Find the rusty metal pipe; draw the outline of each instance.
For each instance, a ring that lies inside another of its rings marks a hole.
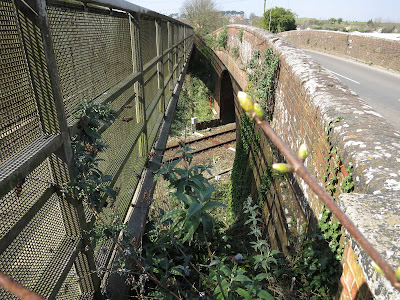
[[[36,294],[23,286],[10,278],[6,275],[4,273],[0,272],[0,286],[5,290],[24,300],[44,300],[46,299]]]
[[[389,264],[383,258],[361,232],[357,227],[339,207],[333,199],[315,179],[304,165],[302,161],[298,158],[272,128],[268,122],[262,121],[253,113],[253,118],[258,126],[262,129],[273,143],[280,151],[283,154],[287,161],[292,167],[294,172],[299,176],[309,185],[312,190],[326,206],[335,216],[338,220],[371,258],[382,270],[386,277],[395,288],[400,291],[400,283],[396,277],[395,272]]]

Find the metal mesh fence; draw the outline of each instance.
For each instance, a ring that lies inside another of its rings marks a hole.
[[[48,6],[48,12],[51,32],[53,37],[54,46],[65,108],[67,116],[73,115],[82,99],[90,100],[106,91],[126,77],[132,72],[132,56],[130,42],[129,21],[127,17],[118,17],[97,13],[90,13],[76,9]]]
[[[79,278],[76,271],[75,266],[72,266],[65,279],[60,289],[57,294],[56,299],[61,300],[78,299],[79,298],[81,294],[79,284]]]
[[[14,4],[10,1],[0,1],[0,8],[0,92],[0,162],[5,160],[40,136],[41,132],[40,127],[38,111],[32,88],[21,35],[19,34],[18,23],[15,13]]]
[[[142,42],[142,57],[144,66],[157,56],[156,33],[155,20],[141,20],[140,25],[141,34]],[[144,82],[145,86],[144,90],[146,102],[146,107],[148,107],[156,93],[158,88],[157,75],[157,70],[156,65],[145,72],[144,77]]]
[[[0,269],[17,281],[45,297],[49,296],[54,286],[53,282],[58,280],[65,266],[73,254],[79,241],[66,236],[66,233],[62,215],[58,196],[53,194],[22,231],[4,251],[0,254]],[[12,296],[0,289],[0,299],[11,299]]]
[[[82,240],[82,229],[93,219],[88,206],[63,197],[62,186],[70,180],[69,169],[71,165],[67,154],[70,149],[68,136],[77,132],[75,114],[83,99],[99,103],[111,102],[111,108],[117,112],[116,120],[101,132],[103,139],[110,147],[98,156],[104,160],[99,167],[104,173],[114,176],[111,185],[117,192],[117,200],[107,199],[101,216],[108,222],[122,222],[128,210],[146,160],[147,154],[155,140],[164,115],[160,101],[165,98],[166,105],[172,94],[167,80],[172,71],[168,57],[172,57],[174,66],[177,61],[176,49],[161,58],[162,72],[158,72],[156,63],[145,71],[143,77],[134,75],[135,55],[141,55],[139,60],[145,65],[157,57],[157,45],[164,51],[182,41],[183,36],[172,20],[161,21],[161,43],[156,43],[156,20],[154,16],[142,15],[139,24],[127,13],[75,2],[34,0],[28,3],[18,0],[0,0],[0,270],[26,287],[45,297],[60,299],[92,299],[99,287],[94,284],[95,271],[89,266],[106,267],[113,248],[112,240],[100,241],[91,256]],[[0,299],[15,299],[12,295],[0,288]],[[142,150],[141,135],[147,134],[147,149]],[[139,94],[135,94],[135,84],[139,86]],[[159,80],[165,80],[159,89]],[[135,26],[141,30],[139,36]],[[135,66],[140,72],[144,68]],[[38,7],[45,7],[44,12]]]

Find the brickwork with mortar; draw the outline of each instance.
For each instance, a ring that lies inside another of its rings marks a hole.
[[[300,31],[290,31],[277,34],[296,45],[301,48],[325,52],[330,54],[344,57],[379,66],[399,72],[400,72],[400,41],[386,39],[382,38],[359,35],[350,33],[319,30],[304,30]]]
[[[333,196],[337,199],[343,195],[342,185],[350,163],[354,166],[352,171],[356,195],[385,195],[389,193],[392,200],[400,200],[400,160],[398,156],[400,149],[400,134],[377,113],[353,92],[302,51],[286,40],[257,28],[240,25],[230,25],[228,29],[228,43],[226,49],[215,49],[215,53],[231,74],[235,94],[240,90],[246,90],[248,86],[247,70],[246,66],[256,49],[263,55],[270,46],[279,57],[280,63],[273,115],[271,125],[295,153],[302,142],[307,144],[310,154],[305,163],[313,175],[322,186],[326,180],[324,175],[329,176],[327,169],[334,168],[337,164],[344,165],[340,169],[336,191]],[[284,251],[288,245],[288,236],[293,232],[300,230],[300,225],[306,220],[312,224],[316,223],[319,217],[322,205],[306,184],[295,175],[290,175],[284,180],[274,179],[264,210],[267,220],[271,245]],[[360,265],[352,254],[357,247],[359,257],[365,257],[364,253],[352,242],[346,249],[343,259],[343,267],[341,299],[369,299],[369,292],[377,299],[400,299],[400,294],[383,279],[376,280],[377,274],[370,271],[367,260]],[[261,136],[262,151],[254,168],[254,176],[255,186],[259,183],[267,163],[283,161],[266,137]],[[395,251],[399,253],[399,235],[393,234],[392,228],[398,230],[400,223],[398,219],[393,222],[385,222],[383,232],[388,228],[387,245],[396,245],[380,254],[385,257]],[[358,215],[368,218],[373,224],[375,216],[373,211],[363,211],[362,205],[357,208]],[[400,265],[400,257],[391,254],[393,266]],[[239,126],[241,111],[236,100],[236,117]],[[341,201],[344,210],[352,206],[351,201]],[[231,56],[233,46],[238,48],[239,55]],[[400,215],[400,206],[392,206],[395,212]],[[337,149],[337,153],[330,158],[331,149]],[[361,196],[354,196],[354,201],[363,201]],[[243,31],[242,42],[238,36],[239,30]],[[379,238],[373,239],[375,245],[380,243]],[[341,158],[340,162],[335,161],[335,155]],[[367,291],[371,282],[371,292]],[[332,123],[336,118],[340,121]],[[332,125],[332,130],[327,134]]]

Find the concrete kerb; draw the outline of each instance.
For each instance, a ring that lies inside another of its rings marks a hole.
[[[318,120],[326,131],[334,119],[340,117],[341,121],[334,124],[329,139],[332,145],[338,148],[338,155],[346,166],[351,162],[354,166],[353,177],[356,187],[356,191],[365,194],[342,194],[339,201],[339,205],[350,217],[357,226],[362,229],[367,238],[386,260],[395,268],[400,265],[399,258],[394,256],[400,251],[400,241],[398,237],[400,206],[399,202],[400,192],[400,159],[398,155],[400,151],[400,133],[345,85],[331,75],[306,53],[287,41],[261,29],[242,25],[229,25],[228,28],[241,29],[266,42],[267,46],[272,47],[280,58],[281,65],[292,72],[295,82],[299,80],[301,88],[306,96],[308,104],[318,110]],[[400,295],[383,276],[380,280],[371,270],[370,259],[360,247],[352,240],[351,236],[347,234],[355,251],[359,256],[362,268],[372,291],[380,299],[399,299]],[[389,212],[397,222],[387,221],[384,215]],[[252,47],[245,48],[251,52]],[[247,53],[244,57],[252,57]]]
[[[184,79],[193,50],[193,47],[183,67],[182,72],[173,92],[173,95],[164,117],[158,137],[153,148],[157,155],[151,158],[143,171],[124,222],[127,226],[127,231],[131,233],[132,240],[137,247],[141,247],[141,241],[145,228],[147,216],[152,199],[155,186],[154,177],[156,171],[157,171],[162,160],[162,156],[168,139],[170,128],[175,115],[175,109],[182,87]],[[108,288],[112,289],[112,299],[125,299],[129,293],[129,288],[125,283],[123,277],[114,273],[104,277],[102,284],[102,288]],[[108,267],[111,268],[120,255],[118,251],[114,250],[109,263]]]

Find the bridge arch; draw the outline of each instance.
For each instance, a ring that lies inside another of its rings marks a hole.
[[[228,71],[224,70],[218,78],[216,90],[216,101],[215,105],[217,109],[217,112],[222,124],[225,124],[235,122],[235,114],[234,95],[231,77]]]

